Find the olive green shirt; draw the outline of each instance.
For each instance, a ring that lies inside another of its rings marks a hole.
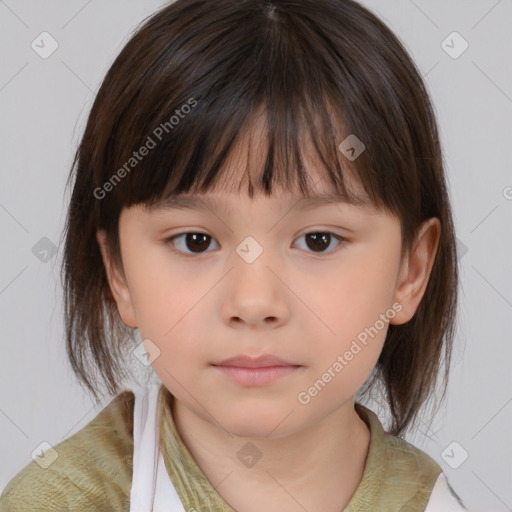
[[[33,460],[9,482],[0,498],[0,512],[129,511],[133,466],[133,416],[134,396],[132,392],[126,391],[116,396],[90,423],[73,435],[53,447],[59,457],[45,470]],[[371,439],[362,479],[345,512],[391,511],[414,512],[424,511],[441,468],[431,457],[407,442],[385,432],[377,416],[363,405],[355,404],[356,411],[369,428]],[[185,510],[224,512],[234,512],[217,492],[198,466],[176,430],[170,407],[173,397],[162,384],[158,399],[161,422],[160,439],[166,468]]]

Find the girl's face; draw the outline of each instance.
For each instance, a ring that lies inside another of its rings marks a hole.
[[[122,211],[119,224],[121,250],[126,282],[116,273],[108,275],[124,323],[137,327],[155,372],[171,393],[194,414],[236,435],[254,437],[279,437],[303,430],[346,404],[350,408],[356,393],[374,368],[382,349],[389,323],[402,323],[411,318],[424,290],[421,279],[429,272],[428,250],[400,264],[401,232],[399,219],[374,208],[339,203],[321,204],[281,190],[270,198],[260,195],[252,199],[234,192],[219,192],[191,196],[204,199],[204,206],[193,204],[162,208],[151,212],[138,205]],[[328,192],[323,186],[316,186],[316,195]],[[243,361],[222,363],[236,357],[247,358]],[[435,232],[429,239],[435,253]],[[257,361],[267,356],[278,360]]]

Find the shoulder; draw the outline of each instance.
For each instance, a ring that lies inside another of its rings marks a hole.
[[[441,468],[437,462],[429,455],[406,440],[397,437],[385,431],[382,446],[383,455],[387,458],[390,469],[403,471],[407,467],[406,471],[411,474],[416,475],[424,474],[426,478],[438,477],[441,472]]]
[[[452,488],[438,463],[429,455],[405,440],[386,432],[375,413],[357,403],[357,411],[370,428],[372,438],[367,460],[367,469],[363,478],[364,484],[373,490],[365,493],[371,495],[374,489],[379,489],[375,493],[375,503],[379,505],[379,510],[400,510],[432,512],[461,512],[467,510],[460,499]]]
[[[384,452],[389,461],[387,469],[392,474],[398,476],[405,481],[416,482],[416,490],[412,498],[413,503],[416,500],[422,501],[429,500],[424,512],[457,512],[467,510],[459,497],[452,488],[438,463],[429,455],[403,439],[385,433]]]
[[[460,512],[467,511],[462,501],[450,485],[444,473],[441,473],[437,479],[434,486],[429,500],[426,507],[425,512]]]
[[[423,510],[430,497],[434,486],[442,472],[441,468],[435,460],[429,455],[405,440],[394,436],[386,432],[381,447],[380,457],[385,483],[383,487],[384,494],[400,496],[403,503],[409,510]]]
[[[134,396],[131,391],[124,391],[116,396],[92,421],[70,437],[52,447],[54,451],[47,450],[41,457],[50,456],[57,458],[44,469],[45,465],[33,460],[19,472],[6,486],[0,498],[0,512],[14,512],[24,510],[51,512],[65,510],[129,510],[129,501],[132,475],[133,447],[133,414]]]
[[[435,460],[426,453],[404,439],[393,435],[385,431],[376,413],[358,403],[356,409],[369,427],[371,434],[369,460],[382,470],[390,484],[397,483],[404,476],[409,482],[420,481],[423,486],[430,481],[430,490],[441,472],[441,468]]]
[[[440,466],[427,454],[410,443],[385,431],[376,414],[368,408],[356,403],[356,411],[370,429],[370,442],[362,480],[347,509],[351,511],[362,510],[379,510],[383,511],[406,510],[410,512],[417,512],[424,511],[437,478],[441,472]]]

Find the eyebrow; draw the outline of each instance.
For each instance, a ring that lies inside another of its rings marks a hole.
[[[183,210],[194,209],[198,210],[223,211],[227,210],[225,203],[211,196],[174,194],[161,199],[155,203],[147,206],[148,210],[152,211],[161,210]],[[294,208],[299,207],[302,209],[308,210],[322,206],[341,203],[349,205],[366,204],[366,202],[361,200],[357,201],[351,201],[339,195],[326,193],[309,196],[304,196],[300,198],[292,200],[289,205],[290,207],[295,204]]]

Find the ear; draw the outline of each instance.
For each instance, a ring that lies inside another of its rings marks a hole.
[[[113,296],[117,304],[118,310],[122,320],[128,327],[137,328],[136,318],[130,291],[127,285],[126,280],[122,273],[113,263],[108,249],[105,230],[102,229],[97,231],[96,236],[99,245],[107,275],[109,286]]]
[[[441,230],[439,219],[435,218],[431,218],[424,222],[421,226],[415,241],[412,247],[404,257],[401,266],[395,292],[395,300],[401,304],[402,308],[389,323],[399,325],[409,321],[414,315],[425,292],[433,265],[439,242]]]

